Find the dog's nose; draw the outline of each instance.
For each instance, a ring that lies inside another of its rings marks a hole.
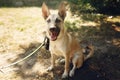
[[[56,30],[56,28],[50,28],[49,30],[52,32]]]

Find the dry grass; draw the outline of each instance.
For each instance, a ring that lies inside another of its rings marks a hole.
[[[36,7],[32,7],[30,8],[0,8],[0,55],[1,60],[0,62],[0,66],[9,64],[10,63],[19,59],[20,56],[18,55],[26,53],[26,49],[27,49],[32,46],[31,50],[32,52],[34,47],[37,48],[34,45],[38,43],[38,44],[42,42],[43,41],[43,37],[42,32],[44,31],[44,27],[46,26],[43,19],[41,15],[41,9]],[[19,74],[16,74],[15,71],[11,71],[13,72],[10,74],[9,73],[10,68],[4,70],[7,75],[3,74],[0,73],[0,76],[1,80],[25,80],[20,77]],[[37,70],[39,70],[40,68],[41,66],[41,71],[45,70],[42,67],[42,65],[37,65]],[[23,68],[23,73],[25,69],[26,68]],[[35,78],[33,77],[31,78],[29,78],[29,80],[33,78]],[[36,70],[36,65],[33,67],[35,67]],[[30,53],[30,49],[29,52],[27,53]],[[24,63],[23,61],[22,65]],[[17,71],[19,71],[18,68]],[[28,62],[31,64],[29,61]],[[22,72],[22,69],[21,70]],[[34,69],[33,70],[34,72]]]
[[[120,43],[120,39],[115,37],[116,33],[116,31],[112,28],[110,27],[114,26],[112,25],[119,26],[119,16],[117,17],[110,18],[99,15],[91,14],[84,15],[82,13],[80,17],[76,16],[70,16],[72,15],[68,12],[67,18],[66,19],[65,24],[69,31],[75,34],[81,42],[81,40],[83,40],[90,41],[95,47],[95,54],[92,60],[91,59],[88,63],[90,67],[91,68],[99,72],[108,79],[114,80],[118,80],[120,71],[119,70],[118,66],[119,66],[118,60],[119,62],[119,51]],[[42,16],[41,12],[41,8],[37,7],[25,7],[21,8],[0,8],[0,60],[0,66],[5,65],[6,65],[22,58],[27,55],[35,49],[43,40],[43,36],[42,32],[45,30],[46,24]],[[46,68],[50,65],[50,61],[49,60],[50,54],[44,50],[42,49],[43,50],[34,55],[30,58],[12,67],[5,69],[4,70],[5,74],[0,73],[0,79],[3,80],[51,80],[55,79],[59,80],[63,70],[63,66],[57,67],[56,71],[52,73],[53,72],[49,73],[46,72]],[[53,13],[56,13],[56,10],[52,10]],[[113,63],[116,68],[115,70],[113,67]],[[111,78],[110,74],[115,75]],[[116,55],[116,59],[114,58]],[[107,68],[108,72],[106,70]],[[102,62],[100,61],[103,60]]]
[[[27,43],[28,43],[28,44],[34,41],[35,41],[39,42],[40,38],[38,38],[41,33],[40,34],[40,30],[42,30],[45,25],[43,24],[44,22],[43,18],[41,17],[40,8],[36,8],[32,7],[34,8],[1,8],[0,11],[0,31],[1,29],[0,34],[0,43],[1,47],[4,47],[5,49],[4,45],[5,47],[5,44],[7,49],[8,46],[12,48],[16,48],[20,45],[18,44],[24,43],[22,44]],[[12,50],[10,51],[15,51],[13,50]]]
[[[46,24],[42,16],[41,12],[41,8],[35,7],[25,7],[21,8],[0,8],[0,55],[1,62],[0,60],[0,66],[2,66],[7,65],[20,59],[24,57],[34,50],[43,40],[44,39],[43,32],[46,28]],[[50,63],[49,58],[50,56],[49,53],[43,50],[41,53],[41,51],[37,54],[34,55],[30,58],[12,67],[7,68],[2,70],[6,73],[4,74],[3,75],[0,71],[0,79],[3,80],[40,80],[38,79],[45,80],[53,80],[53,73],[49,73],[49,75],[46,71],[46,68],[50,65],[47,63]],[[56,13],[56,10],[51,10],[52,13]],[[40,56],[39,54],[40,52]],[[42,54],[42,58],[41,56]],[[49,57],[47,57],[48,55]]]

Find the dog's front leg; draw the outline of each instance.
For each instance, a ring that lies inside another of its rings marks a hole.
[[[69,67],[69,57],[66,53],[65,58],[65,67],[64,72],[62,76],[62,78],[67,78],[68,77]]]
[[[55,56],[52,52],[51,57],[51,66],[46,70],[48,71],[52,71],[54,69],[55,63]]]

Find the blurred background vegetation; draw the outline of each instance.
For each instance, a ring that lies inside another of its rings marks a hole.
[[[74,11],[78,10],[78,12],[97,12],[107,14],[120,14],[120,5],[119,7],[120,3],[120,0],[67,0],[70,1],[72,4],[71,10]]]
[[[71,11],[76,12],[94,12],[108,14],[120,14],[120,0],[0,0],[0,7],[17,7],[32,6],[41,6],[41,5],[43,1],[47,3],[54,8],[55,8],[57,4],[58,4],[62,1],[67,1],[71,3]]]
[[[40,6],[41,8],[41,5],[44,1],[46,3],[53,8],[56,8],[61,1],[66,1],[64,0],[0,0],[0,7],[25,7],[38,6],[39,7]]]

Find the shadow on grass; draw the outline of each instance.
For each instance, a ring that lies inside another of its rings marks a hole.
[[[69,32],[75,34],[75,35],[80,41],[82,46],[82,44],[86,44],[86,42],[88,42],[92,43],[95,47],[95,53],[93,57],[84,63],[83,67],[80,67],[82,68],[76,70],[75,76],[71,78],[68,79],[70,80],[80,80],[78,79],[87,80],[119,80],[120,78],[119,73],[120,75],[120,63],[119,65],[120,57],[120,53],[119,55],[120,49],[120,37],[115,35],[120,33],[116,31],[112,28],[112,24],[118,25],[120,23],[114,23],[108,22],[104,20],[100,20],[100,25],[98,26],[85,26],[77,27],[75,23],[66,22],[65,24],[68,29]],[[26,60],[21,63],[18,64],[14,67],[18,68],[16,75],[21,76],[22,79],[29,80],[61,80],[61,76],[63,72],[64,68],[64,65],[58,65],[55,69],[55,71],[47,73],[46,72],[41,73],[41,70],[43,70],[44,72],[44,69],[50,66],[50,54],[44,50],[37,52],[37,54],[35,54]],[[27,48],[22,48],[26,51],[18,56],[15,61],[20,59],[27,55],[31,52],[35,50],[38,46],[39,43],[31,43],[31,45]],[[38,65],[40,66],[37,66],[35,72],[34,69],[36,65]],[[44,67],[45,68],[40,69],[42,68],[40,67]],[[116,46],[115,43],[118,43]],[[114,40],[116,41],[113,41]]]
[[[119,65],[120,57],[120,53],[119,55],[120,49],[120,32],[115,30],[113,26],[114,25],[119,26],[120,24],[119,22],[113,22],[107,21],[105,16],[95,19],[97,18],[91,18],[93,17],[89,15],[89,16],[87,15],[87,18],[81,18],[83,19],[83,21],[90,21],[94,21],[99,22],[100,25],[96,26],[79,26],[81,27],[76,26],[76,23],[74,23],[66,22],[66,26],[69,32],[73,33],[71,34],[76,34],[76,37],[81,41],[83,45],[87,43],[86,42],[92,43],[94,45],[95,49],[95,53],[93,57],[85,63],[89,64],[88,65],[84,65],[81,69],[82,70],[77,70],[76,74],[77,75],[70,80],[80,80],[78,79],[82,78],[82,80],[118,80],[120,79],[119,74],[120,76],[120,67],[119,69],[120,63]],[[83,74],[80,73],[84,72],[83,73]],[[87,79],[84,78],[87,77]],[[82,15],[84,16],[86,15]]]
[[[62,80],[61,77],[64,70],[64,65],[59,64],[56,66],[54,71],[52,72],[41,72],[45,70],[42,70],[50,66],[50,56],[49,52],[48,52],[42,48],[42,49],[37,52],[33,55],[24,61],[15,65],[15,68],[17,68],[16,75],[21,77],[22,79],[27,80]],[[103,76],[98,72],[95,70],[90,68],[89,62],[86,61],[82,68],[76,70],[75,76],[71,78],[68,79],[71,80],[80,80],[78,79],[87,80],[105,80]],[[18,56],[13,62],[14,62],[23,58],[32,52],[38,47],[40,43],[31,43],[29,47],[27,48],[26,48],[23,46],[20,47],[22,48],[26,51],[23,53],[22,53],[19,55]]]
[[[16,75],[19,76],[24,80],[40,80],[38,79],[45,80],[53,80],[53,77],[45,71],[45,68],[48,67],[48,66],[50,62],[49,63],[50,54],[47,52],[42,48],[39,50],[34,54],[25,60],[15,65],[15,68],[17,68]],[[28,48],[24,48],[24,46],[21,46],[21,49],[22,47],[25,51],[26,52],[22,53],[19,55],[18,56],[13,62],[17,61],[18,60],[22,59],[26,56],[30,54],[32,52],[38,47],[40,43],[31,43],[29,47]]]

